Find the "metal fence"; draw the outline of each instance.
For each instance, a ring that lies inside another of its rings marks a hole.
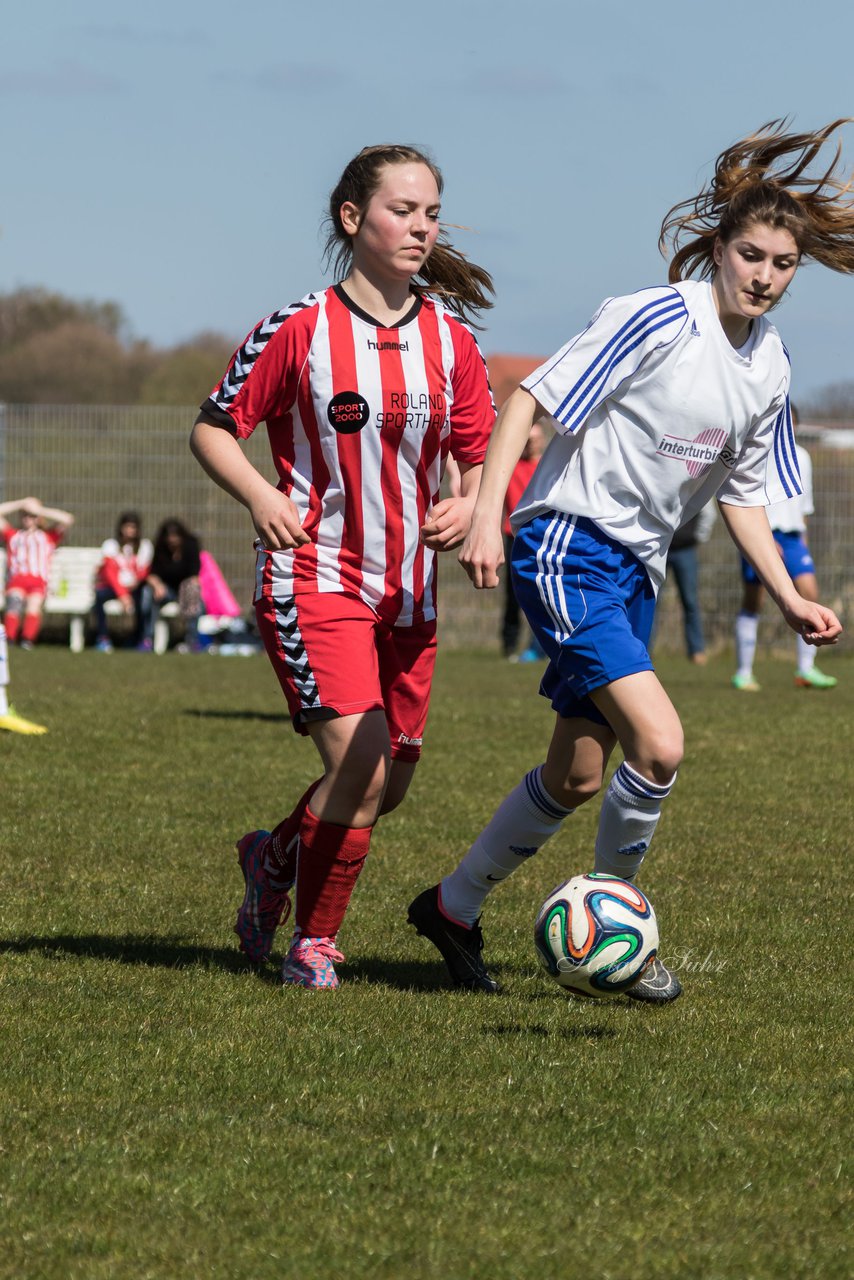
[[[245,509],[212,484],[189,453],[188,439],[195,408],[12,405],[0,408],[0,501],[36,494],[45,504],[73,512],[77,520],[68,538],[69,545],[94,546],[113,535],[118,515],[125,510],[139,511],[146,535],[153,537],[162,520],[176,516],[195,532],[216,558],[240,603],[249,611],[252,591],[254,532]],[[850,620],[854,617],[854,451],[806,442],[813,458],[817,515],[810,521],[810,540],[825,601]],[[502,592],[474,593],[452,554],[441,559],[440,625],[443,644],[451,648],[498,648]],[[738,557],[719,520],[708,543],[700,548],[700,589],[708,649],[714,652],[730,644],[741,588]],[[656,644],[663,651],[682,651],[681,613],[674,588],[667,582],[660,599]],[[760,649],[791,647],[790,635],[772,606],[767,606],[760,634]],[[275,477],[263,428],[245,444],[248,456],[265,475]]]

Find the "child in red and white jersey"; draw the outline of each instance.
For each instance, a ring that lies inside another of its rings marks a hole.
[[[111,652],[113,647],[109,635],[105,609],[106,602],[112,599],[118,600],[125,614],[135,614],[135,627],[132,643],[138,648],[151,650],[149,618],[152,606],[150,597],[144,590],[153,557],[153,547],[150,539],[142,537],[141,519],[136,512],[129,511],[121,514],[117,520],[115,537],[106,540],[101,547],[102,560],[97,571],[95,585],[96,648],[101,652]]]
[[[9,644],[19,641],[21,648],[32,649],[40,633],[52,559],[55,550],[75,520],[69,512],[44,507],[38,498],[31,497],[0,504],[0,533],[5,541],[7,555],[6,607],[4,625]],[[5,518],[16,511],[22,526],[17,528]]]
[[[257,534],[256,612],[262,636],[299,732],[312,736],[324,771],[276,830],[249,832],[237,845],[246,888],[236,927],[243,950],[255,961],[266,960],[296,879],[296,932],[281,974],[285,983],[310,987],[335,987],[336,937],[378,818],[402,802],[420,754],[436,652],[436,552],[459,545],[466,533],[495,412],[483,358],[464,316],[487,307],[491,279],[439,235],[441,173],[429,159],[409,146],[368,147],[350,162],[330,198],[327,255],[341,275],[340,284],[311,294],[259,322],[202,408],[192,435],[192,450],[212,478],[249,509]],[[238,443],[265,421],[279,481],[274,488],[249,462]],[[439,500],[440,483],[449,450],[461,468],[460,494]]]

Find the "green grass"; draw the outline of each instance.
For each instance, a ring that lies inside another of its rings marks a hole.
[[[506,988],[496,999],[449,992],[438,956],[403,923],[408,900],[450,868],[506,791],[544,754],[551,714],[536,693],[537,672],[484,654],[447,654],[440,660],[424,759],[406,804],[381,824],[340,940],[348,957],[337,994],[287,990],[244,969],[231,928],[241,886],[232,843],[248,827],[276,822],[315,774],[313,748],[293,734],[264,659],[75,655],[48,647],[12,658],[17,709],[51,728],[44,738],[0,734],[3,801],[0,817],[0,1276],[46,1278],[312,1277],[377,1278],[656,1277],[713,1280],[850,1275],[844,1248],[850,1201],[844,1161],[851,1094],[846,1032],[850,998],[851,757],[854,744],[854,662],[835,654],[823,665],[841,679],[833,694],[794,691],[788,663],[759,664],[760,696],[734,694],[724,659],[700,671],[672,658],[660,670],[685,722],[689,750],[642,879],[662,923],[663,957],[678,965],[687,993],[674,1007],[654,1010],[628,1002],[572,1002],[539,971],[530,935],[538,903],[558,880],[590,867],[597,805],[589,806],[486,906],[487,957]]]

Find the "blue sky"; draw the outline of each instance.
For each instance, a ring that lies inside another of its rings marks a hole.
[[[582,326],[603,297],[662,281],[667,272],[656,246],[661,217],[672,204],[695,193],[721,148],[773,116],[790,115],[806,129],[854,111],[850,93],[854,13],[850,0],[704,5],[695,0],[519,0],[435,0],[429,5],[332,0],[174,1],[132,6],[105,0],[32,0],[6,9],[0,60],[0,118],[4,123],[5,180],[0,208],[0,291],[37,284],[72,296],[119,302],[133,334],[167,346],[208,328],[240,338],[259,317],[322,284],[320,223],[328,193],[349,157],[367,142],[408,141],[428,148],[446,175],[443,217],[473,229],[455,236],[458,246],[493,272],[498,296],[482,340],[485,352],[551,353]],[[813,265],[801,271],[774,319],[793,355],[795,396],[854,377],[854,281]],[[849,127],[845,153],[854,163],[854,126]]]

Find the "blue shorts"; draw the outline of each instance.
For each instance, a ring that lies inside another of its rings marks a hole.
[[[514,539],[511,568],[516,594],[535,635],[550,660],[540,686],[540,694],[550,698],[554,710],[563,717],[581,717],[603,724],[609,723],[589,697],[590,692],[631,674],[654,669],[647,649],[656,605],[654,589],[644,566],[625,546],[609,538],[593,521],[552,511],[536,517],[518,531]]]
[[[797,531],[785,531],[773,530],[773,537],[781,550],[786,571],[793,580],[802,575],[815,574],[815,567],[810,551],[802,533]],[[752,566],[742,557],[742,576],[745,583],[756,584],[761,581]]]

